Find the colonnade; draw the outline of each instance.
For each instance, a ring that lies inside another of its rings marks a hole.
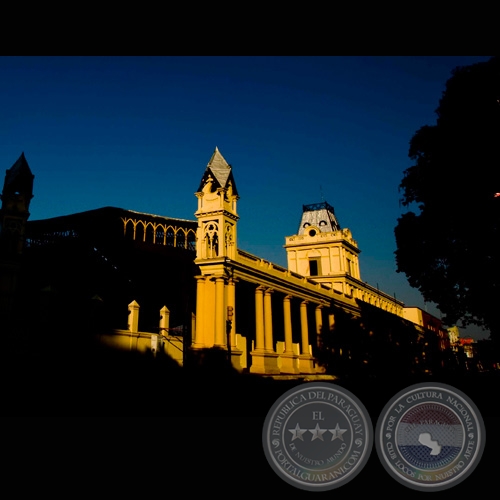
[[[255,317],[255,338],[251,352],[250,372],[262,374],[284,374],[315,373],[316,369],[310,346],[309,331],[308,308],[315,306],[315,326],[317,335],[321,334],[323,326],[323,316],[322,309],[325,304],[319,304],[311,300],[300,299],[300,340],[298,348],[293,343],[293,331],[294,324],[292,318],[292,301],[297,299],[291,294],[285,294],[282,301],[283,313],[283,324],[284,342],[279,342],[280,352],[277,352],[275,339],[273,335],[273,304],[272,295],[277,292],[271,287],[264,285],[256,285],[254,293]],[[238,349],[236,341],[238,309],[242,304],[236,304],[236,285],[239,278],[228,278],[221,276],[197,276],[197,287],[196,326],[192,349],[217,348],[227,349],[229,343],[233,357],[243,354]],[[227,326],[229,306],[232,313],[230,328]],[[252,307],[249,303],[243,307]],[[333,321],[333,315],[329,321]]]
[[[236,340],[235,336],[236,328],[235,299],[236,294],[235,292],[236,278],[227,279],[223,277],[197,276],[196,311],[196,326],[192,348],[207,348],[214,347],[227,348],[226,326],[227,316],[227,307],[229,306],[233,308],[232,326],[230,332],[229,342],[233,351],[236,347]]]
[[[282,353],[277,353],[274,348],[272,310],[272,303],[271,296],[274,290],[265,286],[258,286],[255,290],[255,319],[256,331],[254,348],[251,354],[252,358],[251,373],[275,374],[282,373],[296,374],[301,373],[315,373],[314,361],[310,352],[308,316],[307,309],[309,301],[303,300],[300,305],[300,326],[301,330],[300,355],[296,355],[293,349],[292,332],[292,322],[291,301],[293,296],[289,294],[285,295],[283,299],[284,343],[284,349]],[[315,314],[317,333],[321,333],[322,323],[321,305],[317,305]]]

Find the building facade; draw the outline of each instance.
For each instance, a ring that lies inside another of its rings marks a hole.
[[[31,276],[24,302],[45,304],[40,296],[59,294],[59,307],[52,310],[52,318],[59,315],[61,324],[65,325],[64,310],[74,310],[70,303],[83,307],[83,329],[100,329],[99,337],[102,342],[122,349],[165,352],[182,364],[188,355],[200,359],[209,351],[225,352],[234,369],[262,375],[311,376],[322,374],[325,369],[318,356],[336,333],[339,317],[354,318],[369,335],[374,335],[365,317],[378,318],[371,322],[401,324],[418,333],[428,328],[402,302],[362,281],[359,266],[359,248],[349,229],[340,227],[332,206],[325,202],[304,206],[297,234],[285,238],[288,266],[284,268],[240,249],[237,240],[239,218],[237,207],[239,196],[232,168],[216,147],[205,169],[195,195],[197,203],[196,220],[176,219],[111,207],[51,219],[27,222],[33,179],[23,155],[7,173],[2,199],[2,223],[5,228],[13,215],[11,197],[16,196],[25,201],[15,209],[21,229],[4,241],[4,245],[21,253],[20,238],[25,241],[24,252],[28,258],[24,266],[24,276]],[[107,311],[107,328],[103,328],[102,315],[95,315],[95,308]],[[12,176],[23,179],[19,186],[11,193]],[[10,265],[5,251],[2,256],[3,266]],[[54,329],[54,320],[48,319],[47,328]],[[352,351],[335,347],[340,355]]]

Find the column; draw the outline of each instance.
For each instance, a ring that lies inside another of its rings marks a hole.
[[[300,307],[301,331],[301,355],[309,354],[309,343],[308,332],[307,309],[307,301],[302,301]]]
[[[291,309],[291,300],[292,296],[288,295],[283,298],[284,316],[284,324],[285,346],[285,354],[293,354],[292,343],[292,332]]]
[[[242,359],[243,351],[237,347],[236,336],[237,332],[236,327],[236,282],[239,281],[235,278],[231,278],[228,280],[227,293],[227,306],[233,307],[233,314],[229,340],[231,352],[231,362],[234,369],[240,371],[244,368],[243,363],[247,361]],[[226,341],[227,343],[227,336]]]
[[[226,317],[225,302],[225,277],[217,277],[215,280],[215,338],[214,345],[218,347],[225,347],[226,343],[225,338],[225,321]]]
[[[193,344],[195,343],[196,335],[196,314],[192,312],[191,315],[191,326],[192,338],[191,340]]]
[[[269,288],[265,290],[264,297],[264,323],[265,345],[265,350],[267,351],[274,352],[273,340],[272,321],[272,300],[271,295],[273,291]]]
[[[272,322],[270,292],[264,286],[258,286],[255,291],[255,311],[256,333],[256,339],[254,349],[251,353],[252,357],[252,363],[250,369],[250,373],[269,374],[279,374],[280,372],[278,365],[278,356],[272,348]],[[267,325],[265,325],[265,315],[267,318]],[[263,298],[265,290],[267,298]]]
[[[315,310],[316,333],[317,335],[317,346],[320,347],[321,345],[321,338],[323,325],[321,324],[323,323],[322,316],[322,305],[318,305]]]
[[[216,317],[216,282],[214,277],[207,277],[205,285],[203,304],[202,320],[204,332],[203,334],[204,342],[204,347],[209,348],[213,348],[215,345]]]
[[[196,328],[195,337],[193,340],[193,348],[201,348],[205,347],[204,328],[205,324],[203,316],[204,304],[205,297],[206,277],[204,276],[196,276],[197,283],[196,302]]]
[[[307,314],[307,301],[302,301],[300,307],[301,329],[301,354],[299,357],[299,365],[301,373],[315,373],[313,362],[313,359],[309,351],[308,321]]]
[[[292,346],[292,331],[291,308],[291,303],[292,295],[286,295],[283,300],[284,318],[285,351],[281,356],[281,373],[286,373],[295,374],[300,373],[299,368],[299,362],[298,357],[294,354]]]
[[[264,287],[260,286],[255,289],[255,310],[256,332],[255,350],[264,350],[264,310],[263,297]]]

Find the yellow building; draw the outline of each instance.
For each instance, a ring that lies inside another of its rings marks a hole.
[[[305,206],[298,234],[286,238],[288,269],[284,268],[241,250],[237,246],[237,226],[239,218],[237,211],[238,192],[231,167],[216,148],[207,166],[196,194],[199,203],[195,214],[198,222],[196,263],[201,271],[197,278],[196,329],[192,349],[197,350],[230,347],[233,363],[239,369],[249,366],[250,372],[265,374],[280,374],[316,373],[322,370],[316,365],[312,352],[318,338],[332,329],[335,321],[332,306],[340,307],[351,314],[359,314],[358,299],[400,316],[403,314],[403,303],[361,281],[358,260],[359,249],[349,229],[341,229],[331,206],[326,203]],[[252,324],[254,333],[240,323],[241,312],[245,315],[244,325]],[[228,309],[231,315],[231,327],[227,338]],[[250,344],[244,340],[253,338]]]
[[[319,375],[325,370],[318,363],[315,355],[324,338],[333,332],[337,314],[341,311],[352,317],[362,317],[363,303],[403,321],[407,319],[423,329],[413,308],[406,308],[402,302],[362,281],[359,263],[360,250],[349,229],[340,227],[332,206],[325,202],[304,206],[297,234],[285,237],[288,267],[282,267],[238,248],[237,229],[239,222],[237,207],[239,196],[232,168],[216,147],[207,165],[195,195],[197,200],[196,221],[167,218],[110,207],[44,221],[31,222],[35,236],[28,237],[29,246],[49,247],[52,254],[56,243],[82,237],[86,230],[94,233],[85,242],[96,241],[87,274],[94,273],[92,267],[97,260],[110,275],[106,285],[121,302],[129,283],[140,280],[140,286],[132,289],[150,300],[157,290],[165,299],[165,303],[157,303],[157,326],[140,329],[140,309],[151,311],[151,306],[129,297],[127,327],[100,333],[100,341],[117,348],[147,352],[163,351],[182,364],[188,352],[201,359],[210,350],[225,353],[237,370],[266,375]],[[129,264],[129,257],[123,257],[120,248],[152,263],[133,279],[123,271]],[[3,200],[4,224],[11,215],[8,208],[9,190],[4,187]],[[170,266],[167,274],[152,273],[162,259]],[[33,176],[25,175],[26,192],[31,196]],[[183,323],[182,331],[171,329],[170,318]],[[108,286],[115,275],[122,280],[123,285]],[[20,219],[25,225],[28,213],[26,208]],[[91,286],[99,280],[100,272],[95,272]],[[136,251],[140,247],[149,253],[140,255]],[[23,156],[20,166],[28,166]],[[76,282],[73,289],[83,289]]]

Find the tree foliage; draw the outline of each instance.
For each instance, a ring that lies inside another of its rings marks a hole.
[[[489,61],[455,69],[447,82],[436,112],[438,117],[435,125],[426,125],[417,130],[410,142],[409,156],[415,163],[405,171],[400,187],[403,196],[401,203],[410,210],[399,218],[395,230],[397,271],[405,273],[411,286],[418,289],[426,300],[435,303],[444,314],[445,323],[477,324],[489,329],[493,337],[500,337],[500,198],[500,79],[500,57],[493,57]]]

